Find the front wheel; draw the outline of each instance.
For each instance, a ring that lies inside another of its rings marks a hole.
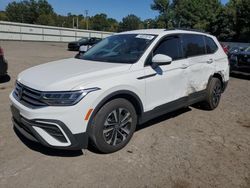
[[[91,139],[95,146],[100,152],[105,153],[111,153],[119,150],[126,146],[130,140],[136,128],[137,121],[137,117],[136,112],[133,106],[130,102],[125,99],[115,99],[105,104],[98,112],[95,116],[91,125],[92,131]]]

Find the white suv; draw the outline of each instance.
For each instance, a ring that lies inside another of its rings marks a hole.
[[[21,73],[18,77],[14,91],[10,95],[14,126],[25,136],[30,139],[39,142],[48,147],[66,149],[86,149],[90,140],[99,151],[105,153],[114,152],[124,147],[130,140],[137,126],[153,118],[192,104],[199,103],[211,111],[219,105],[221,94],[226,88],[229,78],[229,66],[227,57],[216,37],[204,33],[185,30],[170,30],[157,29],[153,30],[139,30],[116,34],[103,40],[77,59],[73,58],[56,61],[31,68]]]

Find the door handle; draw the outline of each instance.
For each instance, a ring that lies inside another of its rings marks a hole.
[[[206,62],[209,64],[213,63],[214,62],[213,59],[210,59]]]
[[[188,65],[186,64],[182,64],[180,68],[183,69],[189,68],[188,67]]]

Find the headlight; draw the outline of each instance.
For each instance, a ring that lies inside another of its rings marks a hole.
[[[71,106],[76,104],[89,93],[95,91],[100,90],[100,88],[89,88],[91,89],[87,89],[76,91],[58,92],[43,92],[42,95],[41,100],[45,103],[51,106]]]

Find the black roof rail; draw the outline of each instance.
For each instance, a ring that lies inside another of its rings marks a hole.
[[[206,32],[203,30],[196,29],[184,28],[174,28],[170,29],[166,29],[165,31],[177,30],[190,31],[198,32],[207,34],[210,32]]]

